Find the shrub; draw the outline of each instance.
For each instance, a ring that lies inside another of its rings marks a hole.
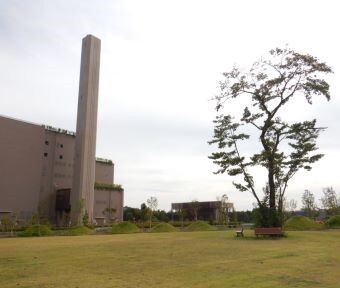
[[[85,226],[73,226],[75,227],[71,227],[61,233],[62,236],[72,236],[89,235],[94,234],[94,230],[91,229]]]
[[[328,227],[333,228],[340,228],[340,215],[335,215],[331,217],[327,220],[327,222],[326,223]]]
[[[82,218],[83,223],[86,227],[89,223],[89,216],[87,211],[86,210]]]
[[[128,221],[123,221],[118,224],[114,224],[112,227],[112,231],[111,229],[112,234],[121,234],[134,233],[139,232],[139,228],[133,223]]]
[[[51,235],[52,233],[52,231],[50,227],[46,225],[41,225],[35,224],[37,225],[31,225],[27,227],[26,228],[26,229],[18,234],[20,236],[26,237],[37,236],[44,236]]]
[[[151,232],[174,232],[178,231],[177,228],[176,228],[172,225],[167,223],[161,222],[163,223],[160,223],[151,229]]]
[[[324,225],[320,223],[318,223],[311,219],[307,217],[298,215],[300,216],[295,216],[290,218],[285,222],[284,229],[287,230],[301,230],[299,231],[308,230],[319,230],[324,228]]]
[[[271,211],[269,207],[264,206],[253,209],[253,216],[255,223],[255,227],[277,227],[281,222],[280,218],[278,211]]]
[[[211,225],[204,221],[196,221],[192,223],[186,228],[186,231],[210,231],[217,230],[217,228]]]

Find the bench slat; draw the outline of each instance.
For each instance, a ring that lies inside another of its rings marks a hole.
[[[261,235],[282,235],[282,231],[281,227],[267,227],[265,228],[263,227],[259,228],[255,228],[255,230],[254,231],[256,236]]]

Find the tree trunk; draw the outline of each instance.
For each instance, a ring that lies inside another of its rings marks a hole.
[[[278,219],[277,220],[276,201],[276,189],[274,179],[274,167],[273,160],[269,158],[268,172],[268,176],[269,194],[269,225],[274,227],[279,226]]]
[[[276,207],[276,189],[274,179],[274,168],[272,163],[269,163],[268,172],[268,176],[269,194],[269,208],[271,209],[275,209]]]

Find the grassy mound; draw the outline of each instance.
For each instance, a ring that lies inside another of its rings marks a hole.
[[[46,225],[31,225],[27,227],[26,227],[24,231],[21,232],[17,235],[25,237],[40,236],[47,236],[52,234],[52,231],[50,227]]]
[[[177,228],[176,229],[173,225],[166,223],[163,222],[156,225],[156,226],[152,228],[151,232],[174,232],[178,231]]]
[[[216,227],[213,226],[204,221],[198,221],[191,223],[186,229],[186,231],[210,231],[217,230]]]
[[[112,234],[121,234],[134,233],[139,232],[139,229],[135,224],[128,221],[123,221],[118,224],[114,224],[112,227],[112,231],[111,229]]]
[[[91,229],[85,226],[73,226],[75,227],[71,227],[63,232],[61,235],[66,236],[72,236],[89,235],[94,234],[94,231]]]
[[[333,228],[340,228],[340,215],[336,215],[331,217],[330,217],[326,223],[328,227]]]
[[[307,230],[319,230],[324,228],[324,225],[316,222],[313,220],[307,217],[303,216],[295,216],[290,218],[285,222],[284,229],[287,230],[296,230],[300,231]]]

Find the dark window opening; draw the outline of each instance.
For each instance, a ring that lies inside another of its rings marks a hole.
[[[55,208],[57,212],[63,212],[69,213],[71,209],[70,200],[70,195],[71,189],[58,189],[56,192],[56,204]]]
[[[47,157],[48,155],[49,154],[45,152],[44,155],[44,157]]]
[[[63,156],[61,155],[60,154],[59,159],[63,159]]]
[[[60,144],[60,147],[63,148],[63,144]]]
[[[49,141],[46,140],[45,143],[45,145],[49,145]]]

